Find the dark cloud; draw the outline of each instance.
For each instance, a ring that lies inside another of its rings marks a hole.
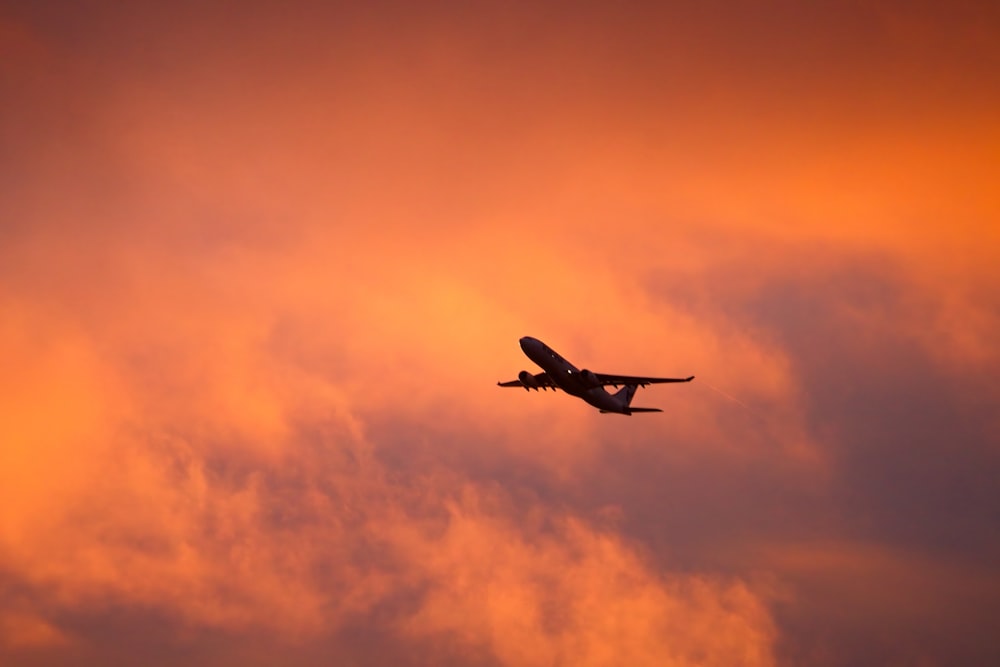
[[[702,317],[722,317],[732,326],[778,345],[788,356],[807,429],[832,465],[829,482],[817,487],[807,478],[802,485],[768,461],[747,467],[733,480],[703,482],[712,489],[731,488],[734,509],[721,530],[753,539],[829,543],[816,549],[814,571],[785,573],[795,592],[793,602],[776,606],[786,659],[798,664],[880,664],[901,658],[948,662],[954,654],[980,665],[996,658],[999,647],[986,629],[997,608],[992,596],[998,582],[991,569],[1000,549],[997,517],[1000,495],[992,479],[1000,464],[994,410],[1000,403],[1000,388],[986,378],[1000,369],[994,359],[984,367],[946,364],[940,347],[949,343],[925,335],[941,318],[940,294],[915,291],[907,270],[887,255],[837,253],[804,246],[790,256],[786,271],[779,265],[758,266],[750,259],[710,270],[695,286],[661,274],[651,283],[656,294],[666,294]],[[824,547],[836,552],[836,541],[874,545],[905,558],[896,568],[842,564],[822,565]],[[870,586],[900,604],[874,604],[862,590]],[[748,294],[741,291],[746,275],[758,287]],[[837,614],[830,604],[833,600],[844,608]],[[802,272],[802,257],[811,267]]]

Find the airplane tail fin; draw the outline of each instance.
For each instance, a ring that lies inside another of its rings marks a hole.
[[[623,408],[628,408],[630,405],[638,386],[635,384],[627,384],[614,394],[614,398],[621,404]]]
[[[658,408],[631,407],[631,402],[639,385],[633,384],[628,384],[618,391],[614,396],[620,403],[622,407],[622,412],[627,415],[634,413],[639,413],[662,412],[662,410]]]

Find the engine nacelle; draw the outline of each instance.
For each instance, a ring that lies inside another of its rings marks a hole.
[[[522,370],[518,375],[518,379],[522,385],[526,390],[531,389],[538,391],[539,385],[534,375],[526,370]]]
[[[583,383],[589,388],[600,386],[600,381],[595,373],[587,369],[582,369],[579,374]]]

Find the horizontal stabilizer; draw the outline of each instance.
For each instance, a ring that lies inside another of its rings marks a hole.
[[[629,407],[628,410],[633,413],[637,412],[641,413],[662,412],[662,410],[657,408]]]

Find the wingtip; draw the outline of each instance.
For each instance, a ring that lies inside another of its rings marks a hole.
[[[691,376],[685,379],[686,382],[689,382],[693,380],[695,376]]]

